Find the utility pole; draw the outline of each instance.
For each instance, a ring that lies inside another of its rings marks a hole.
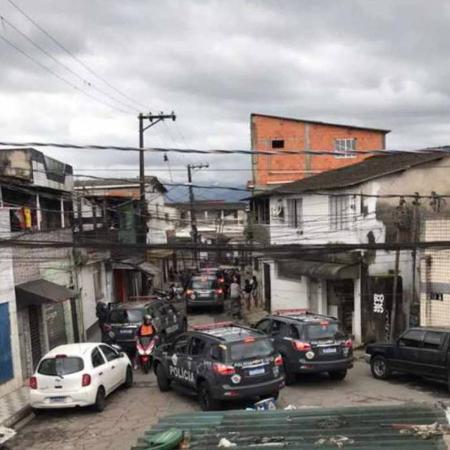
[[[187,172],[189,188],[190,213],[191,227],[192,241],[194,245],[194,259],[196,267],[198,268],[198,253],[197,249],[198,237],[198,230],[197,226],[195,210],[194,201],[194,193],[192,183],[192,170],[200,170],[203,168],[208,168],[210,164],[187,164]]]
[[[146,114],[141,113],[138,115],[139,127],[139,172],[140,194],[139,208],[140,218],[140,230],[138,242],[146,243],[147,229],[147,217],[148,217],[146,200],[145,199],[145,170],[144,147],[144,132],[158,123],[167,119],[176,120],[176,116],[174,112],[170,114],[161,113],[155,114],[150,113]],[[146,119],[150,122],[147,126],[143,126]]]
[[[400,251],[397,246],[395,253],[395,264],[393,285],[393,289],[391,309],[390,337],[392,341],[396,335],[396,328],[395,330],[397,315],[397,308],[398,310],[397,299],[398,283],[399,271]],[[402,196],[400,199],[399,205],[396,210],[396,215],[395,219],[396,227],[396,243],[399,244],[400,242],[400,230],[402,227],[404,220],[403,216],[405,211],[404,206],[406,202]]]
[[[420,226],[420,214],[419,216],[420,198],[419,193],[415,192],[415,197],[412,203],[413,207],[412,230],[412,234],[411,239],[414,244],[412,252],[412,294],[411,303],[408,308],[407,311],[408,316],[406,326],[418,326],[420,319],[418,322],[419,316],[419,306],[418,308],[419,300],[417,297],[416,283],[417,259],[417,243],[419,239],[420,234],[419,230]],[[411,317],[411,312],[413,312],[413,316],[415,320],[412,324]]]

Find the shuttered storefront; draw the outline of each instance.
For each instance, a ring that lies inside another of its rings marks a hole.
[[[49,350],[59,345],[66,344],[67,342],[66,328],[64,312],[64,307],[63,303],[58,303],[50,305],[46,305],[45,310],[45,315],[47,323],[47,329],[49,345]]]

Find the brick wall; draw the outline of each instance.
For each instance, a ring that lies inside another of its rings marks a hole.
[[[253,159],[254,182],[256,186],[261,186],[287,182],[296,180],[328,170],[339,168],[361,161],[366,156],[360,155],[353,158],[337,158],[333,155],[327,156],[314,156],[301,154],[297,155],[281,156],[284,150],[329,150],[331,154],[335,148],[335,139],[356,139],[356,150],[370,150],[381,149],[385,147],[385,133],[377,130],[366,130],[350,127],[310,123],[294,120],[252,115],[251,122],[252,144],[253,150],[272,151],[272,140],[284,140],[284,149],[276,150],[278,154],[273,156],[255,155]]]

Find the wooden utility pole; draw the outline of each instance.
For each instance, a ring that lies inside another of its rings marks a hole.
[[[171,114],[150,114],[152,113],[144,114],[140,113],[138,116],[139,126],[139,176],[140,192],[139,211],[140,223],[138,237],[138,242],[147,243],[147,217],[148,219],[147,206],[145,196],[145,170],[144,147],[144,132],[158,123],[164,120],[169,119],[176,120],[176,116],[173,111]],[[148,120],[150,123],[146,126],[144,126],[144,120]]]

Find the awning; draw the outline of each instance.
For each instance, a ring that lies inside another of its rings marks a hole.
[[[42,279],[35,280],[15,286],[17,301],[20,306],[38,305],[46,303],[59,303],[74,297],[75,296],[74,292],[61,285]]]
[[[126,270],[138,270],[145,273],[152,275],[156,275],[161,273],[161,269],[157,266],[149,262],[145,261],[141,258],[127,258],[129,259],[122,260],[118,262],[113,262],[113,269]]]
[[[307,276],[312,278],[316,278],[330,280],[351,279],[355,279],[359,278],[359,264],[346,264],[326,262],[299,260],[286,260],[278,262],[278,272],[280,276],[290,278],[297,278],[300,276]]]
[[[161,269],[155,265],[151,263],[147,262],[143,262],[137,266],[138,269],[144,272],[152,275],[156,275],[161,273]]]

